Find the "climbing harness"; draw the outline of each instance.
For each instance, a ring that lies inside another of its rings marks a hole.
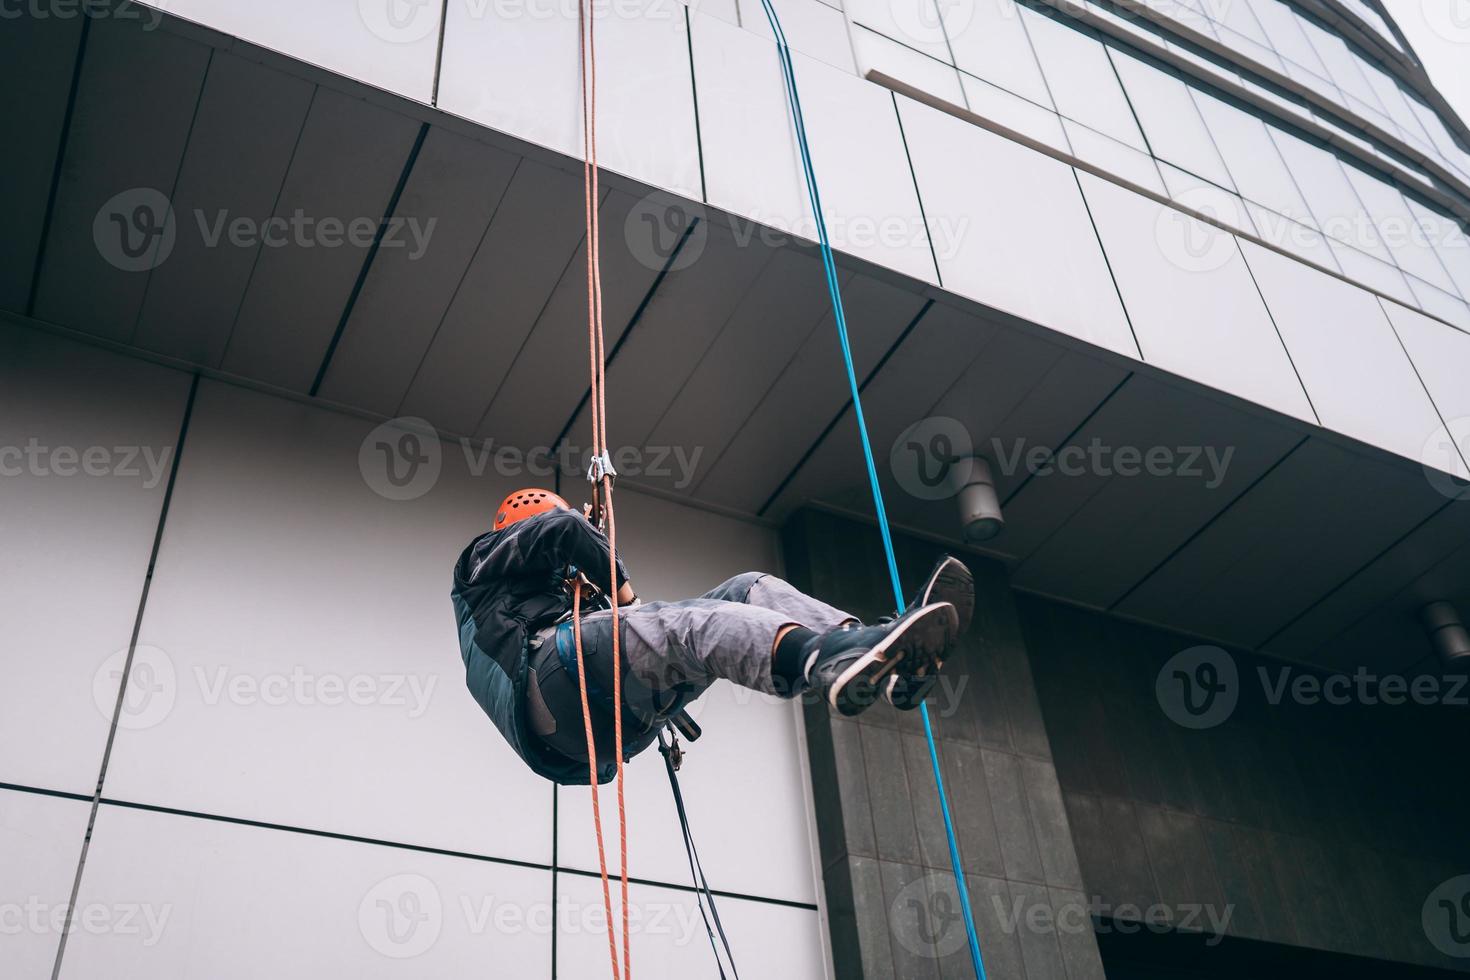
[[[830,300],[832,305],[858,430],[898,614],[905,612],[905,603],[890,530],[864,415],[833,252],[829,239],[805,127],[791,53],[772,0],[760,0],[775,38],[789,108],[799,149],[807,192],[817,232]],[[930,759],[947,836],[952,872],[959,897],[972,961],[977,980],[986,978],[971,906],[927,704],[921,704],[921,712]]]

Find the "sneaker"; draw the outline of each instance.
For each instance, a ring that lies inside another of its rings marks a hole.
[[[857,715],[876,701],[880,687],[890,674],[906,660],[912,658],[927,662],[941,659],[957,634],[958,616],[952,604],[940,602],[915,607],[892,622],[877,626],[846,625],[821,634],[812,640],[804,674],[808,686],[819,691],[829,705],[842,716]]]
[[[972,619],[975,600],[973,578],[968,568],[953,556],[944,556],[938,561],[915,597],[913,605],[920,606],[936,603],[948,603],[954,606],[957,616],[957,635],[967,633]],[[899,670],[890,673],[882,687],[883,698],[899,710],[913,710],[919,707],[935,686],[943,663],[943,651],[938,656],[922,661],[911,659]]]

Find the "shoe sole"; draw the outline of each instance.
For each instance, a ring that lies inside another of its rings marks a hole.
[[[928,604],[948,602],[955,607],[957,618],[956,635],[964,634],[969,628],[973,615],[975,596],[973,577],[966,565],[951,556],[947,556],[933,570],[920,595],[921,602]],[[943,662],[941,658],[936,656],[915,667],[915,674],[923,676],[922,684],[905,697],[896,696],[897,678],[890,676],[882,688],[882,697],[898,710],[915,710],[925,700],[936,684]]]
[[[949,602],[955,607],[958,619],[957,634],[965,634],[970,627],[975,604],[975,591],[973,577],[968,568],[955,557],[946,557],[933,571],[920,597],[921,604]]]
[[[842,716],[856,715],[877,701],[880,682],[908,657],[917,656],[928,662],[938,660],[955,638],[959,618],[953,606],[947,603],[932,603],[911,612],[886,635],[880,643],[859,658],[832,683],[827,695],[828,704]]]

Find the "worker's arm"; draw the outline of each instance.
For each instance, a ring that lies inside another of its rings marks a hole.
[[[581,515],[569,510],[556,510],[519,522],[505,531],[486,536],[477,547],[471,577],[478,580],[486,576],[506,577],[555,571],[572,565],[603,592],[616,594],[620,605],[634,599],[624,564],[618,560],[616,583],[609,583],[609,545],[606,537]]]

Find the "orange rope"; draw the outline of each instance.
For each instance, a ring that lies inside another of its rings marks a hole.
[[[622,952],[622,969],[620,973],[612,925],[611,898],[601,823],[594,736],[588,702],[580,629],[580,587],[574,595],[574,626],[584,722],[588,745],[590,783],[605,911],[608,917],[608,940],[614,980],[631,980],[627,830],[624,785],[624,745],[622,725],[622,671],[620,645],[620,620],[617,598],[616,526],[613,507],[611,475],[603,471],[593,493],[595,514],[605,522],[609,546],[609,581],[611,589],[614,739],[618,807]],[[595,11],[590,0],[579,0],[579,52],[581,67],[584,151],[584,214],[587,230],[587,250],[590,398],[592,421],[592,453],[600,458],[607,452],[605,355],[600,265],[599,178],[596,147],[596,84]]]

